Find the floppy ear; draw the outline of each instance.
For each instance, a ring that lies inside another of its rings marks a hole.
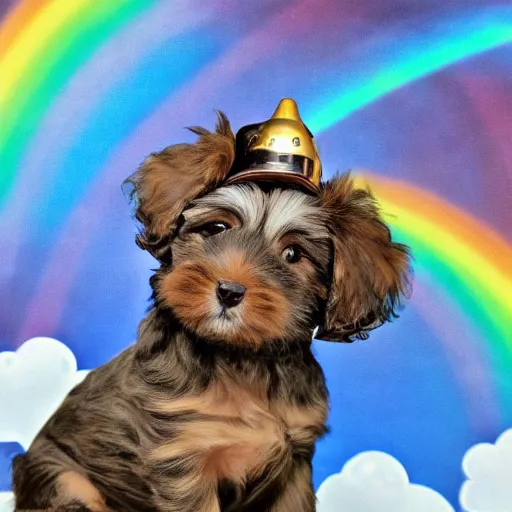
[[[204,128],[194,127],[189,129],[200,136],[195,144],[179,144],[171,146],[158,153],[153,153],[144,161],[136,172],[126,180],[125,184],[131,185],[130,199],[135,200],[135,217],[143,226],[136,238],[137,245],[148,251],[157,259],[163,261],[170,259],[169,243],[172,239],[177,227],[178,220],[183,210],[189,202],[211,191],[224,180],[232,165],[235,153],[235,138],[225,114],[217,112],[218,118],[215,132],[210,132]]]
[[[329,298],[326,307],[324,320],[315,337],[322,340],[351,342],[356,339],[366,339],[369,331],[398,316],[396,311],[401,305],[402,299],[410,294],[410,260],[409,249],[405,246],[392,241],[389,229],[380,216],[376,201],[368,190],[356,189],[350,174],[336,177],[324,185],[321,194],[321,203],[326,213],[333,243],[332,279]]]

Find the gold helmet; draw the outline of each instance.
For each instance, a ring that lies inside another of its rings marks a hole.
[[[300,186],[314,193],[318,193],[320,189],[321,175],[321,165],[316,146],[312,135],[300,117],[297,106],[294,100],[286,98],[282,100],[271,118],[265,122],[246,126],[240,129],[236,137],[236,156],[234,165],[225,183],[230,184],[246,181],[262,180],[267,181],[283,181]]]

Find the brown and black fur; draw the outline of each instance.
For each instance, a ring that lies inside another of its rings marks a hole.
[[[321,338],[348,342],[391,319],[408,288],[409,260],[407,248],[393,242],[369,191],[356,190],[348,174],[325,184],[318,198],[293,190],[252,185],[221,187],[234,159],[234,138],[226,118],[221,113],[215,133],[194,129],[200,137],[196,144],[172,146],[149,157],[131,179],[137,204],[136,215],[143,227],[137,241],[161,263],[151,280],[154,303],[139,328],[137,343],[107,364],[91,372],[83,382],[75,388],[37,436],[27,453],[13,463],[16,509],[46,509],[66,511],[169,512],[311,512],[315,510],[311,463],[316,440],[326,432],[328,397],[323,374],[311,351],[312,333],[317,326]],[[240,305],[226,311],[214,299],[218,280],[240,283],[247,291]]]

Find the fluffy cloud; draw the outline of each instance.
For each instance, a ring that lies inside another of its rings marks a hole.
[[[14,508],[14,501],[13,494],[10,492],[0,492],[0,512],[13,512]]]
[[[358,454],[347,462],[340,473],[332,475],[323,482],[317,492],[318,503],[317,512],[337,512],[341,511],[358,512],[454,512],[453,508],[440,494],[426,487],[410,483],[405,469],[397,460],[390,455],[382,452],[371,451]]]
[[[87,371],[77,371],[77,362],[71,350],[55,339],[39,337],[28,340],[15,352],[0,352],[0,415],[0,442],[17,442],[26,450],[38,432],[60,404],[71,389],[85,378]]]
[[[512,429],[508,429],[498,438],[495,444],[485,443],[476,444],[466,452],[462,464],[464,472],[468,479],[462,486],[460,494],[460,502],[463,508],[469,512],[510,512],[512,508]]]

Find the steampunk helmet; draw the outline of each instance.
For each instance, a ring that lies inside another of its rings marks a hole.
[[[294,100],[287,98],[281,101],[270,119],[262,123],[253,124],[242,127],[236,135],[236,158],[225,184],[232,184],[247,181],[279,181],[294,184],[314,194],[319,193],[321,178],[321,164],[313,136],[301,119],[297,106]]]

